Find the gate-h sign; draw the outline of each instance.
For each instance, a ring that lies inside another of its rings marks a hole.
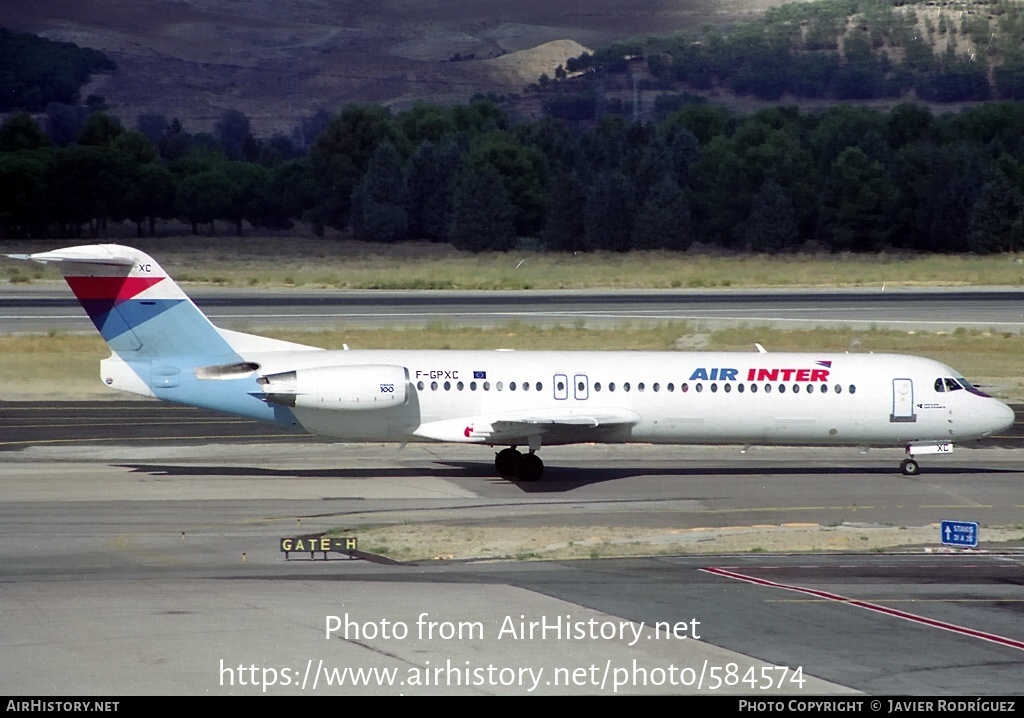
[[[978,546],[978,533],[979,525],[975,522],[944,520],[940,524],[941,543],[945,545],[974,548]]]
[[[315,559],[315,553],[322,553],[322,560],[327,560],[327,552],[346,553],[350,558],[354,558],[354,553],[357,549],[357,539],[353,537],[335,538],[324,536],[307,536],[299,537],[280,538],[279,550],[285,553],[286,560],[290,558],[290,552],[308,552],[311,559]]]

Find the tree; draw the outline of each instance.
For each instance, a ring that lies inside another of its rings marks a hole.
[[[52,152],[48,150],[0,153],[0,226],[6,226],[14,236],[30,236],[34,228],[44,228],[51,220],[51,205],[47,177],[50,172],[48,166],[52,160]]]
[[[139,174],[139,205],[135,214],[136,217],[144,217],[148,219],[150,236],[155,236],[155,224],[157,218],[170,218],[174,216],[175,209],[174,205],[177,189],[174,177],[168,169],[161,165],[154,162],[141,167]]]
[[[235,187],[223,172],[215,170],[207,170],[185,178],[180,182],[175,206],[178,213],[185,217],[192,224],[192,234],[198,235],[198,223],[210,223],[212,232],[215,219],[228,217],[231,212],[231,205]]]
[[[0,152],[12,152],[20,150],[34,150],[49,144],[49,141],[38,122],[30,115],[26,113],[17,113],[4,120],[0,128]]]
[[[461,159],[461,152],[454,140],[448,139],[438,143],[424,142],[410,158],[407,174],[406,187],[408,194],[409,234],[414,238],[425,237],[434,241],[447,239],[452,217],[452,179],[457,173]]]
[[[265,214],[263,220],[266,226],[281,228],[291,228],[293,220],[307,217],[317,204],[320,192],[315,184],[315,180],[308,157],[282,163],[271,170],[267,182],[265,193]]]
[[[634,249],[654,249],[665,248],[675,250],[685,250],[692,244],[693,238],[691,226],[689,205],[685,196],[671,176],[666,175],[652,187],[641,207],[632,230],[632,245]]]
[[[187,155],[189,151],[191,143],[191,136],[184,129],[178,118],[173,118],[170,124],[160,139],[158,144],[161,157],[167,161],[171,161],[179,159]]]
[[[535,147],[523,147],[510,132],[496,130],[479,136],[469,152],[468,162],[479,168],[491,167],[498,172],[504,184],[507,196],[517,209],[516,220],[516,230],[520,236],[534,236],[541,231],[547,210],[547,165],[545,157]]]
[[[633,220],[635,189],[628,177],[617,171],[599,173],[588,192],[586,218],[586,247],[591,250],[604,249],[619,251],[628,251],[631,247],[631,237]]]
[[[586,249],[586,226],[585,222],[587,199],[586,188],[576,171],[571,171],[558,177],[552,185],[550,208],[543,237],[544,246],[549,250],[562,251],[578,251]]]
[[[1024,247],[1024,196],[1019,187],[1012,184],[1002,172],[996,172],[995,176],[984,185],[971,213],[968,246],[972,252],[984,254],[1000,251],[1018,251]]]
[[[472,251],[507,251],[514,248],[516,240],[515,227],[516,209],[508,197],[502,178],[494,167],[470,165],[462,171],[456,180],[453,195],[453,210],[450,240],[457,249]]]
[[[757,252],[776,252],[791,249],[796,246],[799,240],[799,229],[793,203],[774,179],[767,179],[753,200],[750,216],[745,224],[744,239],[750,250]]]
[[[831,247],[836,250],[877,251],[885,245],[893,231],[898,194],[885,169],[880,163],[870,161],[865,153],[858,148],[846,148],[833,164],[820,201],[819,218],[820,231],[829,241]]]
[[[119,120],[102,112],[97,112],[90,115],[86,121],[79,135],[78,141],[80,145],[105,147],[110,146],[124,130]]]
[[[226,157],[231,160],[254,160],[257,152],[255,140],[252,134],[250,120],[244,113],[235,109],[227,109],[214,125],[214,134],[222,147]]]
[[[243,222],[247,221],[254,226],[260,226],[265,212],[264,205],[265,189],[268,173],[268,169],[256,164],[238,161],[225,163],[221,170],[231,184],[231,190],[228,207],[222,217],[235,223],[236,236],[243,237]]]
[[[378,145],[386,139],[404,156],[409,144],[386,109],[381,107],[352,105],[345,108],[340,115],[336,116],[318,138],[310,153],[311,165],[316,181],[322,192],[318,205],[314,212],[314,230],[322,223],[343,230],[351,219],[351,197],[357,183],[365,172]]]
[[[147,164],[156,160],[157,156],[157,150],[153,143],[142,133],[135,130],[122,133],[116,137],[112,144],[113,149],[130,157],[133,162],[140,165]]]
[[[363,240],[386,242],[402,241],[408,238],[408,205],[402,161],[397,151],[389,141],[385,140],[376,149],[363,178],[357,185],[352,197],[352,221],[355,238]]]

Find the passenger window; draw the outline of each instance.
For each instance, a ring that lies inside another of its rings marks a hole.
[[[674,385],[673,383],[669,383],[667,386],[667,391],[670,392],[670,393],[674,391]]]
[[[489,391],[490,387],[490,383],[485,381],[483,384],[483,390],[485,391]]]
[[[509,385],[509,390],[511,391],[515,391],[516,389],[516,382],[510,382]]]
[[[856,386],[851,384],[849,387],[849,392],[850,394],[854,394],[856,391]]]
[[[717,393],[718,387],[717,383],[711,383],[710,388],[712,392],[713,393]]]
[[[470,383],[470,390],[472,391],[476,391],[477,389],[477,383],[474,381]]]
[[[608,386],[608,390],[611,392],[615,392],[615,384],[614,382],[610,382]]]
[[[444,387],[445,391],[450,391],[451,387],[451,383],[448,381],[447,380],[444,384]]]
[[[601,383],[599,382],[595,382],[594,387],[595,392],[600,392],[601,390]]]
[[[654,392],[658,392],[660,388],[660,384],[656,383],[652,386],[652,388]]]
[[[703,385],[700,383],[698,383],[695,387],[697,392],[699,393],[703,391]]]
[[[522,390],[527,392],[530,388],[530,386],[528,382],[523,382],[522,386]]]
[[[645,384],[642,382],[638,384],[638,391],[643,392],[645,389]]]
[[[423,390],[425,385],[423,381],[419,381],[417,384],[417,386],[418,390],[422,391]]]
[[[432,381],[431,384],[431,390],[436,391],[438,388],[438,384],[436,381]]]
[[[497,382],[496,385],[496,390],[498,391],[502,391],[503,389],[503,382]]]
[[[683,383],[680,387],[680,391],[684,393],[688,392],[689,387],[687,383]]]
[[[764,389],[765,393],[771,393],[772,388],[771,384],[766,384],[764,385]]]
[[[623,384],[623,389],[625,392],[629,392],[630,390],[630,384],[631,383],[627,382]]]
[[[543,386],[541,382],[537,382],[535,386],[536,391],[541,391]]]
[[[779,393],[785,393],[786,389],[786,387],[784,384],[780,384],[778,388]]]
[[[724,390],[727,393],[731,392],[731,384],[727,383],[723,384]]]
[[[460,391],[464,390],[464,383],[461,381],[459,381],[456,386],[458,387],[456,388]]]

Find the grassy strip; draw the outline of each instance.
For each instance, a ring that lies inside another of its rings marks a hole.
[[[236,287],[296,286],[359,289],[467,289],[484,290],[613,288],[624,289],[811,287],[817,288],[903,286],[1024,286],[1024,255],[960,256],[936,255],[739,255],[722,257],[654,251],[615,253],[550,254],[527,252],[468,254],[456,252],[446,245],[418,244],[387,246],[344,241],[289,238],[258,238],[235,241],[178,238],[140,241],[140,248],[150,253],[176,280]],[[59,277],[54,269],[11,261],[0,262],[0,277],[17,284]],[[57,242],[3,243],[0,252],[43,251],[61,245]]]
[[[682,337],[708,350],[754,351],[754,342],[759,342],[770,351],[821,351],[886,352],[922,355],[947,363],[1000,396],[1015,401],[1024,397],[1024,336],[1006,333],[959,330],[952,333],[913,333],[878,330],[822,329],[795,331],[761,328],[725,329],[698,336],[686,323],[671,323],[655,326],[622,326],[612,329],[588,329],[581,327],[542,327],[513,321],[496,329],[447,326],[439,323],[416,329],[358,329],[324,332],[281,331],[265,332],[268,336],[328,348],[341,348],[344,342],[354,349],[428,349],[603,350],[673,350]],[[0,373],[0,398],[24,398],[27,389],[46,394],[74,393],[77,387],[87,387],[91,391],[103,389],[97,379],[98,361],[110,354],[98,336],[54,334],[46,336],[20,337],[0,337],[0,354],[5,358]]]

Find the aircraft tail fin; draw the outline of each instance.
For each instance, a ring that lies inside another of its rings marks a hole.
[[[15,258],[56,265],[94,324],[114,353],[126,359],[147,359],[201,355],[230,356],[236,353],[216,328],[162,268],[144,252],[112,243],[71,247],[27,255],[11,255]]]
[[[241,361],[240,353],[315,348],[216,328],[156,261],[140,250],[115,244],[96,244],[71,247],[33,254],[9,255],[14,258],[56,265],[94,324],[114,353],[126,361],[177,358],[198,358],[224,362]]]

